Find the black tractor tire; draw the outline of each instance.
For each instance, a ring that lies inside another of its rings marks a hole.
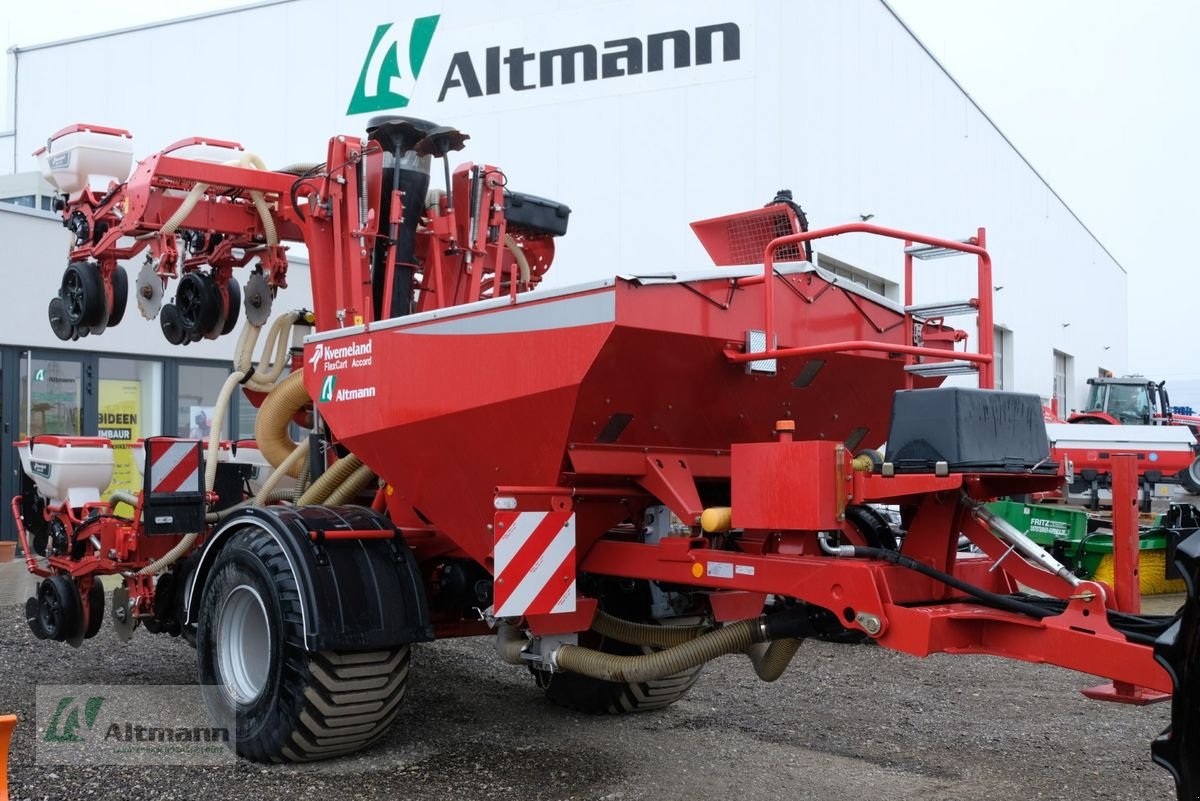
[[[299,592],[282,548],[268,535],[256,529],[237,533],[223,548],[208,575],[203,592],[196,635],[199,680],[214,726],[229,726],[232,747],[241,757],[258,762],[303,762],[340,756],[366,748],[384,735],[396,717],[406,691],[410,664],[409,645],[369,651],[325,651],[313,654],[305,650]]]
[[[558,706],[589,714],[611,715],[650,711],[662,709],[682,699],[697,681],[702,671],[700,666],[656,680],[630,684],[610,682],[568,672],[551,673],[531,666],[531,671],[550,702]],[[637,655],[653,652],[654,648],[632,645],[590,634],[580,636],[580,644],[608,653],[620,655]],[[689,619],[688,624],[695,624],[695,619]]]
[[[196,341],[220,330],[222,306],[220,293],[214,281],[210,275],[194,271],[185,274],[179,279],[174,304],[179,313],[182,328],[192,340]]]
[[[128,302],[128,274],[122,266],[116,266],[112,275],[113,298],[111,307],[109,310],[106,327],[114,327],[122,321]]]
[[[1190,466],[1179,474],[1180,483],[1187,492],[1194,495],[1200,495],[1200,454],[1193,461]]]
[[[71,262],[64,272],[59,293],[64,303],[67,320],[74,326],[81,328],[90,328],[105,323],[108,316],[107,304],[103,279],[97,265],[86,262]]]
[[[230,277],[227,282],[227,291],[228,301],[224,316],[220,334],[228,336],[235,328],[239,319],[242,303],[242,295],[240,285],[235,278]]]

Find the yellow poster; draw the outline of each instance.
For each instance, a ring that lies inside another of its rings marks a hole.
[[[114,447],[114,469],[112,482],[104,493],[105,498],[113,491],[121,490],[135,492],[142,488],[131,445],[140,437],[139,429],[141,382],[134,380],[101,379],[99,383],[99,413],[98,436],[110,438]],[[128,514],[133,510],[123,507],[120,512]]]

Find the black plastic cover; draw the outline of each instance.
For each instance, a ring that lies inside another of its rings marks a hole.
[[[895,392],[885,461],[893,464],[897,472],[932,472],[937,462],[946,462],[951,472],[1025,472],[1035,468],[1037,472],[1054,473],[1058,464],[1049,461],[1049,445],[1040,398],[1032,394],[963,388],[939,388]]]
[[[537,196],[504,189],[505,213],[509,229],[515,229],[554,236],[561,236],[566,234],[569,220],[570,208],[564,204]]]
[[[370,509],[357,506],[270,507],[248,507],[229,516],[215,536],[213,546],[207,549],[190,588],[188,624],[193,624],[204,582],[222,541],[245,526],[256,526],[270,533],[287,553],[304,607],[306,646],[309,651],[375,649],[434,639],[420,570],[411,551],[400,536],[384,539],[328,539],[321,535],[334,531],[395,531],[390,522]]]

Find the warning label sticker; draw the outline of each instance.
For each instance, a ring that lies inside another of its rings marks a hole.
[[[732,563],[722,562],[707,562],[707,576],[715,578],[732,578],[734,574],[734,567]]]

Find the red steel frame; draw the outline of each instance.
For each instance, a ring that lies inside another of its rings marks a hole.
[[[775,317],[774,282],[770,280],[775,273],[775,253],[784,245],[804,243],[851,233],[867,233],[903,241],[906,249],[915,243],[973,254],[978,257],[978,295],[975,301],[978,307],[979,344],[977,353],[954,352],[952,357],[978,365],[980,388],[994,388],[994,361],[991,331],[993,327],[991,260],[985,246],[985,230],[980,228],[975,238],[967,243],[916,234],[866,223],[850,223],[832,227],[787,235],[772,240],[765,249],[763,275],[739,279],[736,283],[742,287],[765,282],[764,306],[765,350],[754,353],[727,353],[729,360],[740,363],[776,358],[869,350],[905,354],[905,364],[913,364],[911,357],[925,357],[944,361],[948,355],[946,350],[908,345],[900,347],[862,341],[839,342],[807,347],[778,347],[775,343]],[[905,307],[913,304],[913,255],[906,251],[904,264],[905,280]],[[906,342],[913,342],[913,315],[905,312]]]
[[[1007,547],[970,514],[959,495],[984,500],[1014,492],[1037,491],[1057,486],[1060,476],[996,475],[900,475],[893,477],[851,471],[847,464],[847,504],[886,503],[902,505],[910,519],[902,553],[991,592],[1006,594],[1017,591],[1019,584],[1069,602],[1065,612],[1039,620],[978,604],[972,598],[903,567],[873,560],[829,557],[818,549],[815,531],[776,531],[741,539],[736,550],[715,549],[703,537],[672,537],[652,545],[611,536],[595,539],[581,535],[579,571],[587,573],[656,581],[714,591],[713,598],[726,593],[748,593],[757,598],[772,594],[796,598],[841,614],[845,625],[864,629],[862,615],[875,619],[877,630],[868,632],[883,646],[921,657],[935,652],[986,654],[1055,665],[1112,679],[1120,685],[1170,693],[1172,686],[1167,672],[1155,661],[1151,646],[1133,643],[1107,623],[1106,610],[1123,608],[1137,584],[1123,586],[1121,597],[1105,584],[1087,581],[1075,586],[1007,552]],[[733,474],[728,456],[711,454],[698,474],[727,474],[733,482],[771,480],[775,494],[793,506],[832,509],[823,484],[811,474]],[[603,502],[601,493],[617,496],[626,504],[638,494],[615,486],[579,491],[576,508]],[[611,457],[575,459],[578,477],[616,467]],[[496,490],[503,495],[571,492],[562,488],[504,488]],[[983,551],[985,555],[960,553],[956,550],[959,530]],[[695,488],[677,484],[672,492],[656,493],[660,499],[689,497]],[[715,579],[708,566],[713,563],[732,566]],[[752,604],[741,609],[740,618],[758,613]],[[851,525],[838,523],[848,537],[858,536]],[[563,630],[542,621],[538,621],[545,631]],[[561,621],[564,626],[579,626],[578,619]]]

